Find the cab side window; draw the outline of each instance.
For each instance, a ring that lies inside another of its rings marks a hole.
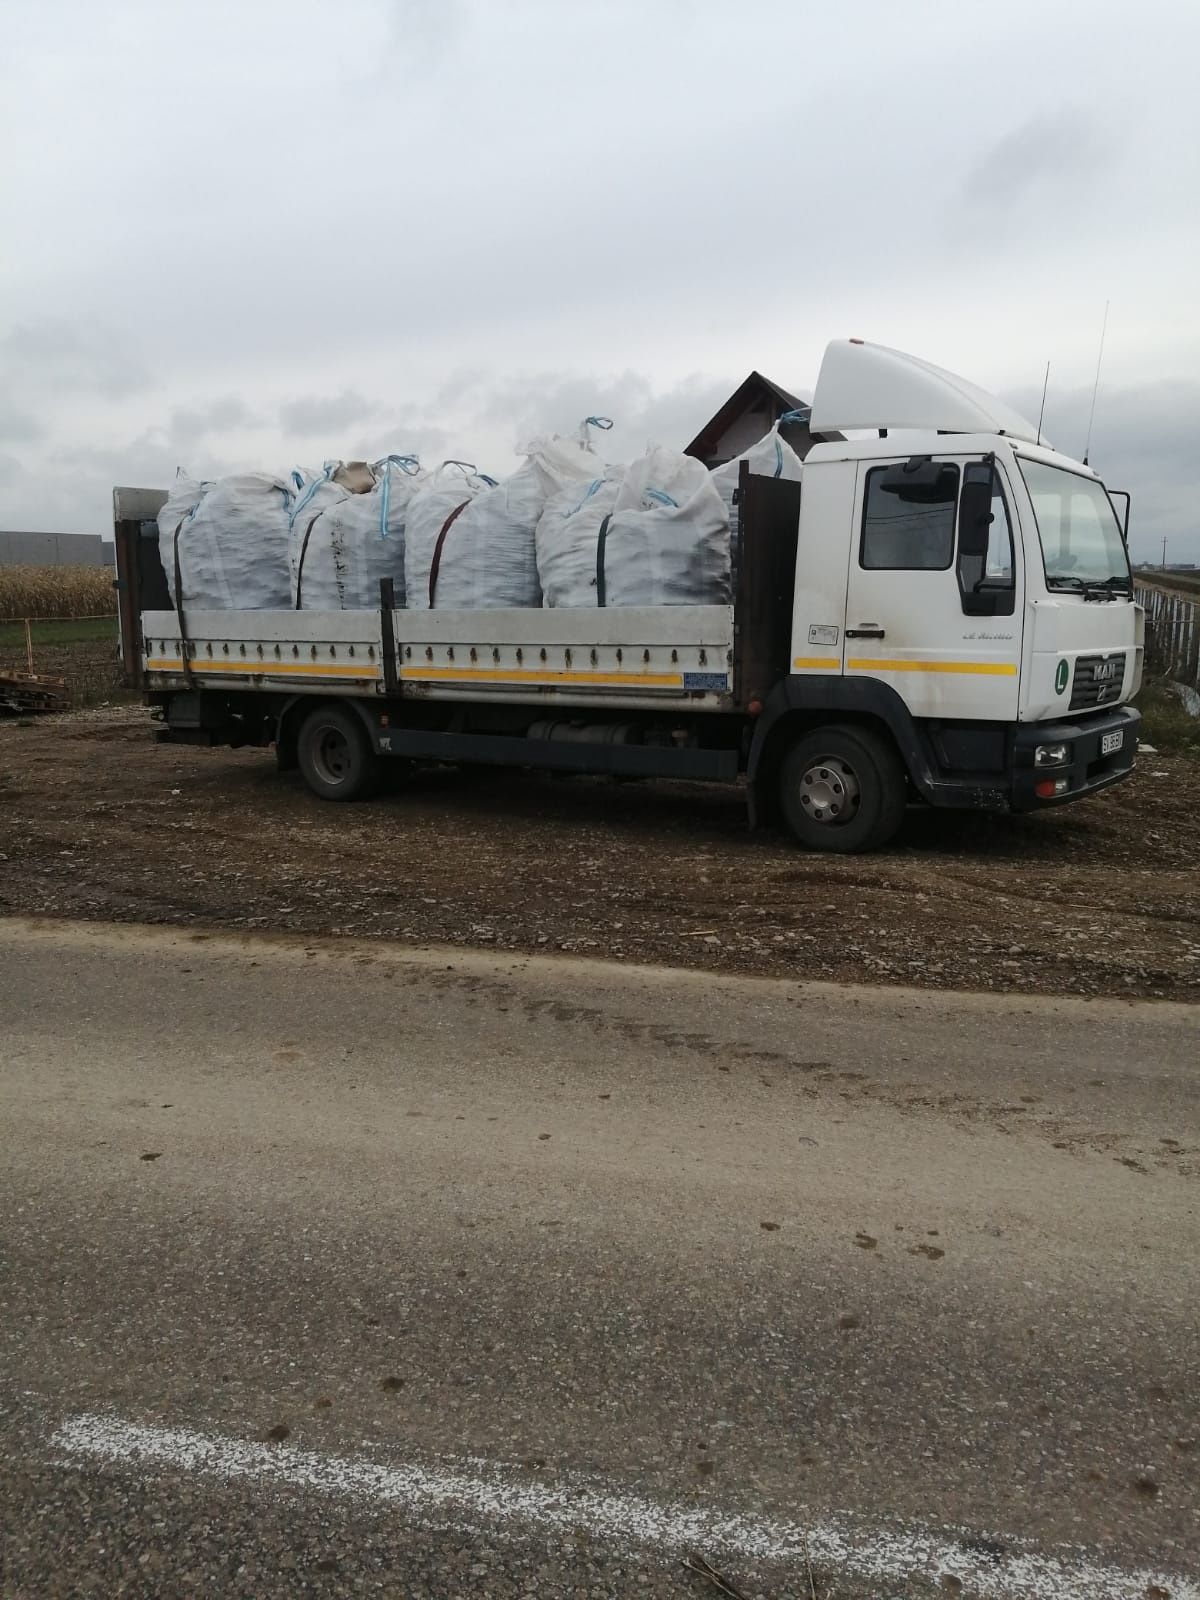
[[[959,479],[959,468],[951,463],[929,464],[933,470],[908,475],[899,467],[875,467],[867,473],[860,555],[861,567],[871,570],[946,570],[953,564]]]

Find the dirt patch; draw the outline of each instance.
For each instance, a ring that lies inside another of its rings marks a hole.
[[[694,785],[631,783],[466,769],[428,771],[404,790],[363,806],[322,805],[293,774],[278,775],[271,754],[155,746],[141,707],[42,720],[35,726],[0,725],[0,912],[266,929],[528,950],[561,950],[716,970],[941,987],[1200,999],[1200,767],[1188,760],[1148,756],[1130,782],[1077,806],[1035,817],[1001,818],[913,810],[895,846],[876,857],[838,858],[804,854],[780,834],[749,835],[739,794]]]

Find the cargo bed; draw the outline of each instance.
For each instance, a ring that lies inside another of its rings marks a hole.
[[[326,689],[343,696],[393,696],[448,700],[494,696],[513,704],[620,705],[627,708],[668,709],[685,702],[697,709],[731,708],[734,634],[732,606],[596,610],[499,609],[487,611],[187,611],[185,640],[177,610],[142,613],[141,666],[146,691],[231,687],[309,692]]]
[[[741,552],[734,605],[484,610],[411,610],[390,606],[385,583],[377,610],[178,610],[172,604],[159,554],[157,514],[166,497],[161,491],[119,488],[114,495],[123,656],[128,681],[151,697],[203,690],[384,699],[605,707],[616,710],[732,712],[765,695],[788,667],[800,484],[757,477],[744,470],[739,484]]]

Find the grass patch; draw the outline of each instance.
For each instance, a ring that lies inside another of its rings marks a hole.
[[[1141,737],[1163,754],[1180,755],[1200,759],[1200,717],[1192,716],[1168,681],[1160,677],[1152,677],[1145,681],[1134,702],[1143,715]]]
[[[30,631],[36,655],[38,646],[63,646],[82,643],[109,644],[117,640],[117,621],[115,617],[31,620]],[[0,622],[0,650],[7,654],[24,650],[26,639],[24,622]]]

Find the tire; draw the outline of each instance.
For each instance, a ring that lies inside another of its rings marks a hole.
[[[870,729],[847,725],[833,725],[804,734],[788,750],[780,766],[780,804],[787,823],[799,843],[810,849],[829,852],[852,853],[878,849],[892,839],[901,825],[908,800],[907,775],[898,753],[888,738]]]
[[[378,790],[380,779],[380,759],[372,747],[366,728],[356,714],[336,705],[317,706],[302,722],[297,741],[297,763],[308,787],[319,798],[332,801],[355,801],[369,798]]]

